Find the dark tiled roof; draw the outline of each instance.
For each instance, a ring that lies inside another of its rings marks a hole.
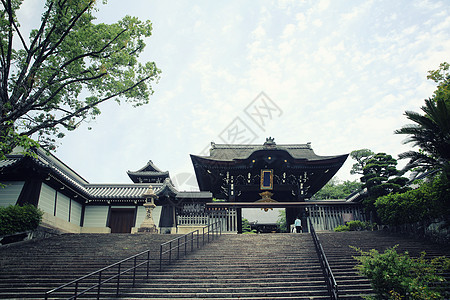
[[[219,144],[211,143],[210,156],[205,156],[211,159],[229,161],[235,159],[246,159],[253,153],[257,151],[264,150],[278,150],[287,152],[295,159],[320,160],[332,158],[336,156],[319,156],[315,154],[311,147],[311,143],[303,144],[282,144],[278,145],[274,144],[257,145],[239,144]]]
[[[0,171],[3,168],[9,167],[13,165],[19,161],[21,160],[22,156],[15,156],[13,157],[11,156],[4,160],[1,160],[0,163]]]
[[[143,199],[142,195],[149,187],[149,183],[143,184],[90,184],[86,185],[86,189],[93,198],[98,199],[115,199],[119,198],[136,199]],[[153,187],[154,191],[157,187]]]
[[[133,172],[130,171],[126,172],[130,175],[140,176],[160,176],[169,175],[169,172],[167,171],[163,172],[151,171]]]
[[[136,171],[127,171],[128,174],[139,175],[145,174],[150,175],[164,174],[168,174],[168,172],[166,171],[162,171],[157,167],[155,165],[150,159],[147,164],[143,167],[140,169]]]
[[[167,178],[169,178],[169,172],[167,171],[162,171],[154,165],[152,161],[150,159],[149,162],[142,168],[136,171],[127,171],[127,173],[131,180],[136,183],[141,182],[161,182],[165,180]]]
[[[7,159],[0,161],[0,171],[13,168],[22,161],[26,159],[47,171],[49,175],[58,181],[63,182],[80,193],[88,199],[94,201],[119,200],[133,200],[144,199],[143,194],[151,185],[156,195],[169,191],[175,195],[179,193],[173,185],[169,178],[165,179],[163,183],[141,183],[119,184],[91,184],[53,155],[45,152],[37,148],[35,156],[26,156],[22,154],[7,155]],[[153,165],[150,160],[146,167],[153,168]],[[159,172],[156,166],[152,172]],[[168,172],[161,172],[161,174],[167,174],[168,177]]]

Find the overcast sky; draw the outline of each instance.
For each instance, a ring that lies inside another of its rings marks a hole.
[[[411,148],[402,144],[403,137],[392,132],[409,122],[403,115],[405,110],[419,111],[424,99],[430,96],[435,88],[435,83],[426,79],[427,71],[437,69],[442,61],[450,61],[450,6],[448,1],[339,1],[264,1],[230,0],[203,1],[109,0],[107,5],[99,4],[98,22],[112,23],[129,14],[143,20],[150,19],[153,24],[153,35],[147,41],[147,47],[140,60],[154,61],[163,73],[149,104],[136,109],[126,104],[109,103],[101,106],[102,113],[97,120],[70,133],[63,139],[55,155],[91,183],[130,183],[126,170],[138,170],[151,160],[163,171],[168,170],[180,189],[193,189],[193,169],[189,154],[205,153],[211,141],[218,143],[247,143],[262,144],[269,135],[279,144],[310,143],[317,155],[339,155],[363,148],[396,156]],[[31,21],[39,9],[36,0],[26,0],[22,16]],[[354,161],[349,158],[337,175],[342,180],[359,178],[348,173]]]

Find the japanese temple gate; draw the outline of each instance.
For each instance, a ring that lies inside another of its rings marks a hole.
[[[222,218],[228,231],[233,231],[236,227],[238,232],[242,232],[242,208],[250,207],[255,208],[285,208],[287,225],[292,224],[297,217],[301,218],[304,229],[308,227],[307,217],[309,217],[318,230],[329,230],[350,220],[365,220],[360,204],[346,201],[319,201],[311,202],[311,197],[325,185],[336,173],[341,167],[349,155],[320,156],[315,154],[310,143],[304,144],[291,144],[277,145],[273,138],[267,138],[263,145],[235,144],[221,144],[211,143],[210,156],[191,155],[192,161],[200,191],[211,192],[216,201],[205,203],[203,222],[215,218]],[[189,213],[184,211],[180,213],[179,223],[194,222],[196,217],[189,217]]]

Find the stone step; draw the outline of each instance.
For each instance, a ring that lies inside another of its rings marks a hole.
[[[151,253],[152,261],[148,285],[142,280],[146,277],[141,269],[137,271],[138,285],[136,289],[120,290],[126,299],[284,299],[329,299],[326,295],[326,287],[310,235],[306,234],[226,235],[186,256],[180,252],[180,259],[165,267],[162,272],[158,272],[159,243],[175,237],[160,235],[112,235],[65,235],[38,242],[25,243],[28,247],[0,247],[0,298],[22,298],[37,299],[46,291],[68,281],[146,249],[153,249]],[[358,253],[348,245],[354,245],[364,249],[376,247],[383,249],[397,243],[396,238],[370,233],[342,234],[335,233],[318,233],[339,286],[341,299],[362,299],[363,295],[371,294],[372,290],[368,280],[358,274],[354,267],[357,263],[353,257]],[[421,244],[400,238],[400,249],[405,249],[418,254],[423,250],[429,251],[430,256],[448,253],[439,248],[422,248]],[[116,299],[114,285],[101,287],[112,299]],[[131,278],[122,275],[121,282],[131,285]],[[95,278],[90,278],[83,285],[97,282]]]

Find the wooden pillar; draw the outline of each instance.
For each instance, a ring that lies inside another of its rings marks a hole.
[[[309,232],[308,221],[308,213],[309,213],[306,207],[301,207],[300,210],[300,215],[303,231],[304,233]]]
[[[237,232],[238,234],[242,234],[242,208],[238,207],[240,208],[236,208],[237,220]]]

